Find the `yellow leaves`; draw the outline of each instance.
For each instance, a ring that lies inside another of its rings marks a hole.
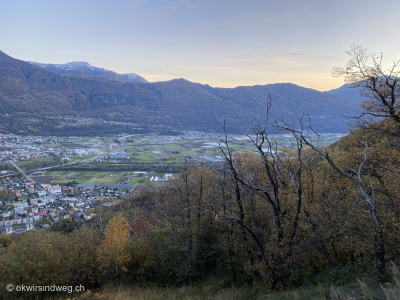
[[[121,215],[116,215],[108,223],[104,239],[101,244],[100,251],[101,256],[105,259],[105,262],[111,265],[115,268],[115,272],[116,271],[120,270],[127,271],[126,267],[127,263],[131,260],[131,256],[128,250],[127,244],[129,239],[130,233],[129,225],[125,217]]]

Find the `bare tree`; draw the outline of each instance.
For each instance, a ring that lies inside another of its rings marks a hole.
[[[295,131],[291,132],[296,142],[296,149],[287,153],[282,152],[278,145],[273,133],[283,129],[268,121],[268,116],[271,106],[271,99],[269,99],[267,107],[267,115],[265,119],[257,118],[251,135],[248,135],[258,154],[254,157],[256,161],[246,161],[242,164],[240,155],[236,155],[230,144],[224,123],[222,127],[223,133],[220,140],[219,148],[227,164],[235,189],[235,193],[238,210],[237,222],[242,228],[243,239],[246,243],[248,234],[257,246],[259,259],[265,264],[265,270],[260,271],[270,274],[272,287],[277,288],[280,284],[285,285],[282,280],[283,275],[290,265],[299,248],[299,221],[303,206],[303,181],[302,176],[304,168],[303,153],[304,143],[301,137],[297,135]],[[252,214],[242,194],[245,189],[252,191],[262,200],[264,205],[272,215],[272,226],[265,223],[265,230],[260,232],[263,226],[254,226],[256,218]],[[336,268],[336,264],[332,259],[325,247],[319,247],[324,242],[311,244],[326,258],[332,266]]]
[[[360,105],[364,110],[363,115],[369,115],[375,117],[379,117],[390,118],[400,125],[400,80],[399,76],[400,72],[400,60],[393,62],[390,68],[386,69],[383,64],[384,53],[377,54],[375,53],[370,54],[360,46],[352,45],[350,50],[346,52],[351,58],[346,65],[342,67],[335,67],[332,71],[334,77],[345,76],[345,81],[350,83],[354,87],[360,87],[361,96],[367,99]]]
[[[374,247],[376,267],[380,277],[384,278],[386,274],[386,259],[385,255],[386,253],[384,241],[383,230],[379,215],[376,206],[374,188],[370,180],[363,175],[363,169],[367,162],[368,158],[368,144],[366,139],[363,143],[364,148],[362,161],[359,163],[358,168],[354,169],[349,167],[342,167],[337,164],[331,156],[327,149],[325,149],[314,144],[308,136],[304,133],[303,126],[303,119],[300,120],[301,126],[299,130],[285,123],[279,123],[275,122],[274,126],[292,133],[293,134],[306,145],[316,152],[329,163],[329,164],[337,173],[351,181],[358,189],[358,191],[367,208],[365,212],[369,214],[372,220],[374,227]],[[314,131],[310,125],[310,129],[314,134],[319,135]]]

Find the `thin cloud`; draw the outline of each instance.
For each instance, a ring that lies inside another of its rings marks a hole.
[[[244,54],[242,55],[235,55],[227,56],[227,58],[242,59],[252,59],[257,58],[256,56],[248,54]]]
[[[291,58],[295,57],[314,58],[319,58],[331,60],[344,60],[341,58],[323,55],[314,54],[310,53],[299,53],[293,52],[295,53],[277,53],[271,54],[274,56],[281,57],[287,57],[288,59]],[[268,57],[272,55],[270,54],[264,54],[261,56]]]

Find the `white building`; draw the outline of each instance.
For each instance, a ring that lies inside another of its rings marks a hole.
[[[61,195],[61,186],[57,185],[51,185],[53,186],[49,186],[48,191],[49,193],[54,194],[60,193]]]

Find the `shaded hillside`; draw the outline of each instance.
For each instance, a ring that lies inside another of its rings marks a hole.
[[[290,83],[279,83],[275,84],[241,87],[231,89],[211,88],[214,94],[224,99],[230,99],[239,105],[244,109],[250,110],[253,114],[260,114],[265,110],[265,106],[269,95],[272,97],[271,118],[279,120],[283,117],[286,121],[297,123],[299,118],[303,113],[309,114],[313,125],[321,131],[330,132],[336,132],[339,128],[343,128],[346,121],[345,117],[354,115],[358,110],[357,106],[352,103],[346,98],[334,95],[325,94],[315,90],[298,86]]]
[[[363,97],[361,96],[360,95],[360,87],[354,87],[350,84],[347,83],[336,89],[330,90],[323,93],[331,94],[339,96],[346,97],[354,103],[358,105],[363,101]]]
[[[231,131],[244,132],[252,126],[255,115],[263,115],[269,94],[272,98],[272,108],[269,117],[279,120],[283,117],[290,122],[296,122],[303,113],[310,113],[314,128],[326,132],[345,132],[345,116],[355,115],[358,107],[346,98],[316,91],[291,84],[273,84],[260,86],[238,87],[233,89],[212,87],[195,83],[182,79],[152,83],[137,83],[112,81],[104,78],[69,75],[59,75],[23,61],[14,59],[1,52],[0,57],[0,114],[4,115],[3,130],[10,130],[11,117],[17,114],[26,120],[33,116],[37,119],[50,116],[73,116],[90,117],[148,125],[166,126],[178,129],[219,130],[218,123],[225,119]]]

